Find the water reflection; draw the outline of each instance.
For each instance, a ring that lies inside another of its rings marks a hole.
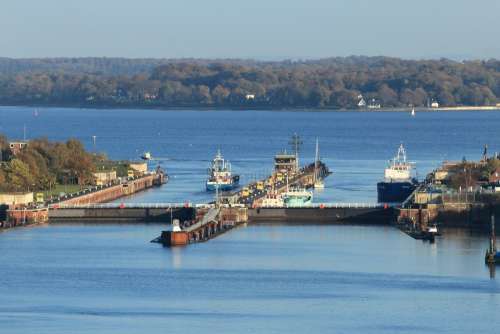
[[[495,279],[496,277],[496,266],[498,265],[494,264],[487,264],[488,268],[489,266],[490,279]]]
[[[173,247],[171,249],[172,267],[176,269],[180,269],[182,266],[182,248],[180,247]]]

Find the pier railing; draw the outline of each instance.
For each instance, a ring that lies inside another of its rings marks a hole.
[[[195,208],[199,209],[203,208],[207,209],[214,208],[215,204],[196,204],[187,202],[185,203],[113,203],[91,204],[74,205],[56,204],[49,205],[49,209],[126,209],[124,208],[133,209],[166,209],[191,208]],[[314,208],[318,209],[333,208],[389,208],[393,205],[374,203],[360,203],[317,203],[296,207],[287,207],[289,208]],[[223,207],[244,207],[244,205],[220,205]],[[263,208],[275,208],[273,207],[260,207]],[[282,208],[287,208],[285,207],[279,207]]]
[[[110,203],[88,204],[83,204],[77,205],[73,204],[53,204],[49,205],[49,209],[114,209],[123,208],[152,209],[158,209],[181,208],[209,208],[212,206],[209,204],[195,204],[187,202],[185,203]]]

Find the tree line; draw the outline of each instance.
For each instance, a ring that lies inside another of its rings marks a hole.
[[[9,60],[9,69],[0,61],[0,104],[71,105],[87,106],[187,107],[270,108],[316,108],[349,109],[357,108],[361,95],[367,101],[375,101],[383,107],[423,107],[434,101],[443,106],[471,106],[494,105],[500,102],[500,60],[469,61],[459,62],[445,59],[435,60],[407,60],[384,57],[346,57],[306,61],[291,61],[265,62],[238,60],[169,60],[86,58],[51,60]]]
[[[14,192],[48,190],[52,188],[57,184],[77,183],[84,184],[91,184],[93,180],[93,173],[96,168],[96,161],[102,157],[87,152],[80,141],[73,139],[63,142],[50,142],[44,138],[30,140],[27,146],[14,155],[10,148],[8,140],[5,136],[0,135],[0,191],[5,192]]]

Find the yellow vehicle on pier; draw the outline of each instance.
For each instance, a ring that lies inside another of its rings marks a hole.
[[[248,187],[244,187],[241,192],[241,196],[244,197],[248,197],[250,194],[249,188]]]

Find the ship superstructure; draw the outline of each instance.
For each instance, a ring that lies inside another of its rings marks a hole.
[[[216,155],[212,161],[210,166],[208,170],[208,178],[206,182],[206,187],[207,191],[226,191],[231,190],[237,187],[239,183],[239,175],[233,175],[231,169],[231,165],[229,161],[224,159],[219,149]]]

